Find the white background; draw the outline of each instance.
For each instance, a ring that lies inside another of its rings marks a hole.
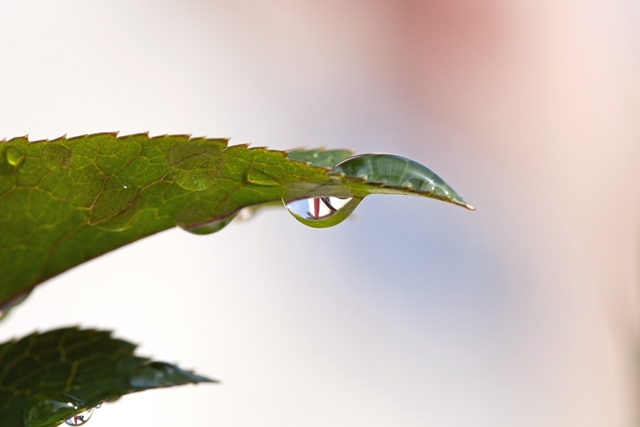
[[[240,426],[631,426],[637,415],[637,273],[640,214],[639,191],[640,9],[634,0],[475,2],[434,0],[370,1],[50,1],[0,1],[0,138],[30,134],[31,140],[106,131],[194,134],[279,149],[322,146],[401,154],[431,167],[478,209],[475,213],[435,201],[395,196],[370,197],[357,209],[357,219],[325,230],[305,228],[282,210],[272,210],[210,236],[194,236],[177,229],[158,234],[83,265],[44,284],[0,326],[0,339],[70,325],[113,329],[118,337],[141,343],[138,353],[171,362],[223,381],[222,385],[187,386],[127,396],[96,411],[90,426]]]

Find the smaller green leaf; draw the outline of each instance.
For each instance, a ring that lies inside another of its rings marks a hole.
[[[116,400],[126,394],[156,388],[215,381],[181,369],[169,363],[152,361],[134,355],[135,345],[123,340],[112,338],[109,331],[81,330],[77,328],[65,328],[42,333],[35,333],[19,340],[13,340],[0,345],[0,427],[54,427],[66,420],[105,402]]]

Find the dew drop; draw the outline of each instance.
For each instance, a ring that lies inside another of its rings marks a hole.
[[[91,408],[87,410],[75,415],[69,419],[65,420],[65,424],[72,426],[79,426],[84,424],[90,419],[93,414],[93,408]]]
[[[237,221],[242,222],[247,221],[251,219],[255,216],[257,209],[258,208],[247,207],[240,210],[237,215],[236,218]]]
[[[176,183],[187,190],[198,191],[204,190],[210,187],[215,181],[222,171],[224,164],[224,159],[222,150],[226,144],[223,140],[188,140],[180,143],[172,148],[169,152],[169,166],[172,172],[172,176]]]
[[[14,147],[10,147],[6,149],[5,153],[5,157],[8,163],[12,166],[17,166],[22,162],[23,158],[23,153],[18,149]]]
[[[62,169],[66,169],[70,162],[72,153],[70,149],[60,144],[47,144],[43,150],[43,156],[42,160],[47,167],[52,170]]]
[[[118,232],[126,230],[132,227],[136,220],[138,211],[134,208],[139,192],[138,188],[130,182],[117,175],[107,181],[105,190],[99,195],[92,208],[89,215],[89,225],[108,231]]]
[[[335,214],[340,209],[346,205],[352,198],[324,197],[316,197],[307,199],[293,201],[286,205],[290,212],[306,219],[313,220],[319,220],[327,218]]]
[[[4,319],[14,307],[18,305],[24,301],[31,293],[32,289],[29,289],[18,294],[7,301],[0,305],[0,320]]]
[[[190,226],[188,222],[179,217],[177,223],[182,229],[196,235],[203,235],[212,234],[221,230],[231,223],[235,217],[235,214],[228,217],[200,225],[194,226]]]
[[[193,234],[202,235],[211,234],[219,231],[226,227],[236,216],[238,211],[232,212],[221,210],[219,204],[214,200],[203,198],[194,201],[183,207],[176,217],[176,225],[184,230]]]
[[[56,423],[60,420],[73,415],[79,409],[75,404],[64,400],[60,400],[56,399],[38,399],[29,403],[23,414],[23,422],[26,427],[42,427],[49,426]]]
[[[289,213],[298,221],[308,226],[316,228],[324,228],[333,226],[338,224],[345,220],[355,209],[362,199],[355,197],[340,198],[338,197],[312,197],[314,198],[301,199],[288,202],[285,206]]]

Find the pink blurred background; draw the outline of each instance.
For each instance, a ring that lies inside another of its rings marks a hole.
[[[396,196],[368,198],[357,210],[357,219],[326,230],[307,229],[282,210],[269,212],[205,238],[174,229],[121,249],[48,282],[0,325],[0,339],[70,324],[115,329],[117,336],[141,343],[140,353],[173,362],[223,381],[221,386],[185,387],[130,395],[97,411],[90,425],[366,426],[632,426],[638,423],[638,377],[640,173],[640,3],[631,0],[539,1],[458,0],[342,1],[108,1],[0,1],[0,138],[29,134],[35,139],[108,131],[195,134],[279,149],[323,146],[407,155],[435,170],[479,210],[473,213],[439,202]]]

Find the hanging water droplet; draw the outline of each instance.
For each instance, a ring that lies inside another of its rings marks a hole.
[[[287,209],[292,213],[305,219],[312,220],[319,220],[327,218],[335,214],[340,209],[346,205],[352,198],[324,197],[316,197],[307,199],[292,201],[286,205]]]
[[[5,150],[5,157],[8,163],[12,166],[17,166],[22,162],[23,158],[23,153],[18,149],[14,147],[10,147]]]
[[[284,204],[286,208],[296,220],[308,226],[316,228],[324,228],[334,226],[345,220],[355,209],[362,199],[356,197],[352,198],[326,197],[314,197],[312,198],[294,200]]]
[[[59,396],[55,398],[41,399],[34,399],[27,404],[23,416],[23,422],[26,427],[43,427],[57,424],[61,420],[72,416],[78,409],[79,402],[72,403],[66,400],[59,400],[67,397]],[[62,395],[66,395],[64,392]]]
[[[13,308],[23,302],[31,293],[32,289],[22,292],[0,305],[0,320],[4,319]]]
[[[87,410],[75,415],[72,417],[66,420],[65,421],[66,424],[72,426],[79,426],[84,424],[90,419],[93,414],[93,412],[94,408],[91,408]]]
[[[50,169],[54,170],[59,169],[66,169],[71,159],[72,153],[70,149],[60,144],[47,144],[43,150],[43,155],[42,159],[44,164]]]
[[[190,228],[184,227],[179,223],[177,224],[185,230],[193,234],[202,235],[212,234],[221,230],[227,226],[236,216],[234,215],[227,218]]]
[[[254,217],[257,209],[255,208],[250,207],[246,207],[246,208],[241,209],[236,216],[236,220],[240,222],[248,221],[249,220]]]
[[[206,204],[202,203],[194,203],[184,208],[177,216],[176,223],[180,228],[193,234],[202,235],[211,234],[219,231],[226,227],[236,216],[237,213],[232,214],[220,219],[212,221],[210,220],[213,209]]]

